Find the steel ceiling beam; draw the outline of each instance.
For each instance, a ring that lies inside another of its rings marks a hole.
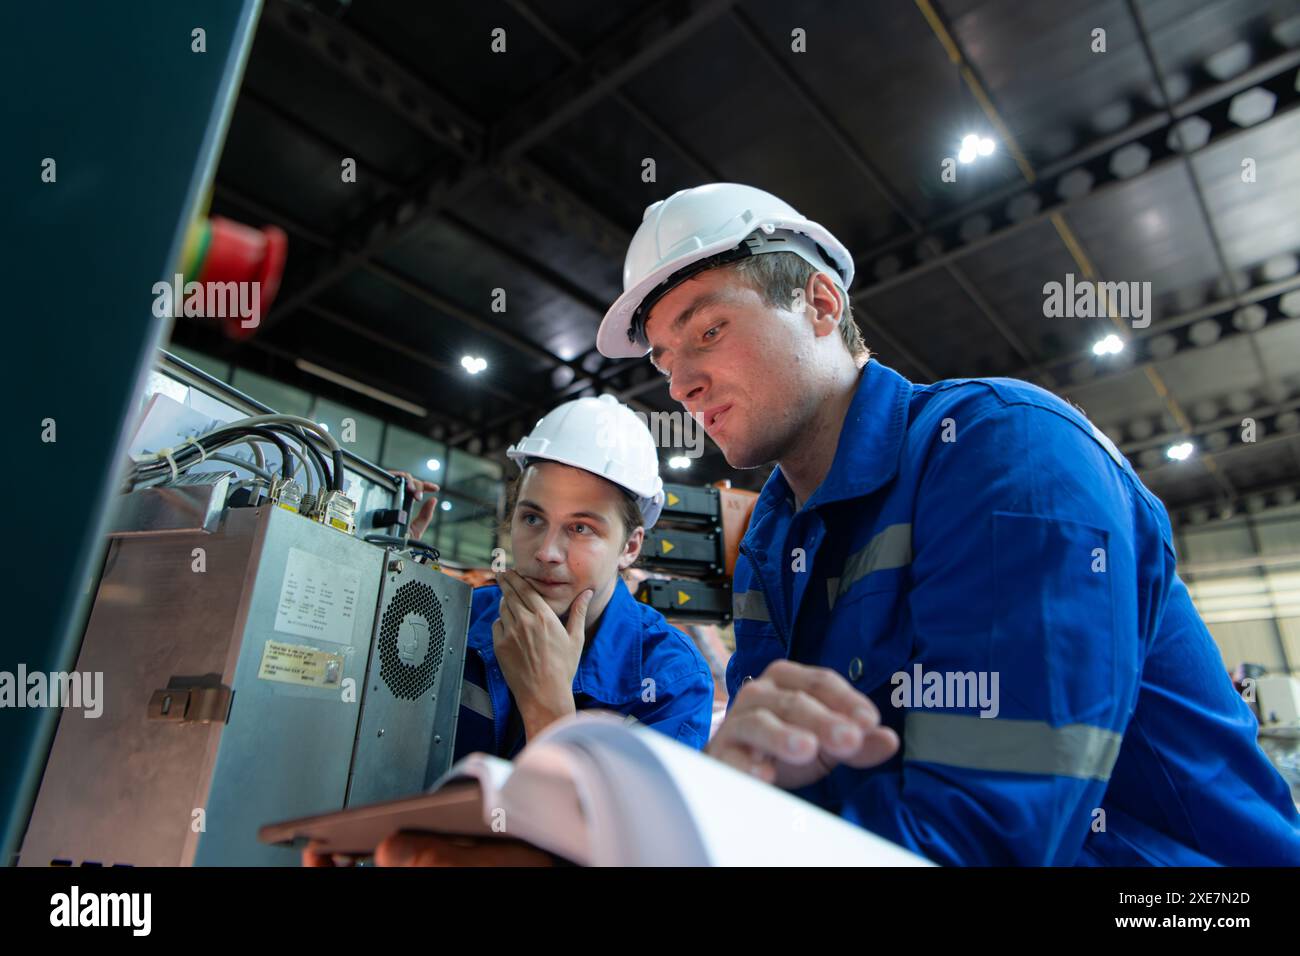
[[[867,300],[1035,227],[1090,200],[1127,186],[1181,161],[1183,157],[1166,142],[1172,130],[1169,122],[1143,121],[1129,128],[1136,134],[1126,139],[1119,134],[1104,139],[1104,150],[1095,144],[1043,169],[1033,183],[993,193],[991,197],[935,220],[922,234],[897,237],[875,247],[856,259],[856,270],[866,284],[855,294]],[[1172,112],[1179,122],[1195,115],[1209,123],[1212,131],[1204,144],[1188,153],[1192,155],[1244,135],[1263,129],[1300,106],[1300,93],[1294,89],[1292,72],[1300,63],[1300,51],[1293,51],[1261,65],[1267,74],[1257,82],[1245,85],[1245,89],[1260,87],[1277,96],[1277,106],[1269,119],[1248,127],[1237,127],[1226,120],[1229,104],[1241,83],[1218,84],[1223,96],[1207,104],[1201,98],[1190,97],[1182,103],[1196,102],[1199,110],[1189,113]],[[1147,148],[1152,159],[1141,173],[1122,179],[1110,172],[1109,161],[1119,150],[1135,144]],[[1081,172],[1093,178],[1093,188],[1082,194],[1064,200],[1057,191],[1063,178]],[[989,230],[978,238],[963,239],[959,232],[961,222],[981,214],[989,219]],[[918,250],[923,246],[943,250],[924,259]]]
[[[1053,180],[1100,157],[1112,154],[1120,148],[1156,133],[1171,133],[1174,123],[1205,110],[1227,103],[1237,94],[1265,82],[1276,81],[1278,76],[1300,65],[1300,50],[1280,54],[1261,63],[1228,80],[1207,85],[1191,93],[1167,110],[1154,110],[1117,131],[1097,138],[1064,156],[1045,164],[1036,170],[1038,180]],[[990,211],[1020,197],[1034,195],[1034,190],[1017,181],[993,190],[978,198],[941,214],[926,224],[923,231],[893,236],[879,243],[863,255],[863,261],[872,260],[920,239],[927,233],[945,230],[978,213]]]
[[[441,96],[431,104],[424,98],[433,95],[422,82],[341,24],[282,3],[271,6],[275,18],[311,48],[402,110],[402,114],[423,120],[419,127],[449,149],[451,154],[433,163],[417,180],[414,186],[378,205],[346,228],[338,244],[343,250],[335,262],[275,307],[266,320],[270,324],[404,239],[418,221],[451,205],[487,180],[510,171],[544,191],[564,193],[558,184],[547,184],[545,175],[520,163],[521,154],[689,38],[695,31],[722,13],[735,0],[690,0],[655,4],[607,40],[591,57],[577,64],[491,128],[477,129],[462,113],[446,118],[453,110]]]
[[[1214,512],[1224,507],[1224,502],[1219,498],[1194,498],[1179,503],[1169,509],[1170,518],[1180,533],[1184,533],[1211,520],[1228,520]],[[1280,482],[1272,482],[1241,488],[1241,499],[1247,502],[1257,498],[1265,507],[1265,516],[1271,500],[1273,507],[1289,507],[1300,499],[1300,483],[1293,479]],[[1238,513],[1233,505],[1231,518],[1247,517]],[[1258,520],[1261,514],[1247,510],[1247,514],[1252,518]],[[1204,511],[1203,520],[1198,520],[1194,514],[1198,510]]]
[[[1251,418],[1256,424],[1258,436],[1291,438],[1300,433],[1300,421],[1296,427],[1286,428],[1279,421],[1279,416],[1285,416],[1300,409],[1300,398],[1254,407],[1243,412],[1220,416],[1210,421],[1196,424],[1190,433],[1179,431],[1167,432],[1144,439],[1130,441],[1118,447],[1127,456],[1165,447],[1183,438],[1203,438],[1212,434],[1227,433],[1227,442],[1220,447],[1212,450],[1214,454],[1219,454],[1233,446],[1254,447],[1259,445],[1261,441],[1246,442],[1241,438],[1242,420]],[[1292,414],[1285,421],[1298,417]],[[1152,470],[1153,466],[1142,470]]]
[[[984,82],[958,42],[952,35],[944,18],[929,0],[915,0],[916,5],[990,121],[1012,153],[1025,180],[1031,186],[1039,185],[1040,178],[1020,148],[1008,125],[986,91]],[[1101,278],[1060,209],[1054,209],[1049,214],[1050,220],[1070,255],[1086,279],[1097,280]],[[1179,426],[1187,431],[1192,427],[1190,420],[1153,365],[1143,366],[1144,374]],[[1199,460],[1230,498],[1236,494],[1232,484],[1216,465],[1213,454],[1205,453]],[[1107,318],[1118,327],[1122,328],[1122,323],[1108,307]],[[1105,170],[1118,181],[1113,162]],[[1175,148],[1166,142],[1158,145],[1167,153]],[[1152,151],[1148,148],[1148,163]]]
[[[740,11],[733,9],[730,17],[772,71],[777,73],[864,179],[914,231],[922,228],[920,220],[913,214],[900,194],[895,191],[876,168],[862,148],[834,117],[809,86],[790,66],[787,58],[782,58],[775,53],[750,18]],[[1031,351],[964,274],[951,263],[946,263],[944,269],[982,316],[1023,361],[1032,365],[1035,360]],[[862,295],[860,290],[849,297],[851,301]],[[1043,383],[1050,387],[1055,384],[1049,379]]]
[[[246,209],[266,221],[277,224],[287,231],[319,246],[328,248],[330,239],[296,219],[257,200],[226,184],[217,183],[214,188],[217,197]],[[565,363],[528,340],[524,340],[496,326],[492,326],[496,331],[493,335],[516,351],[523,352],[550,362],[554,367],[571,366],[578,363]],[[370,269],[380,279],[406,291],[413,286],[412,281],[383,266],[374,268]],[[577,368],[575,380],[566,388],[579,390],[600,383],[604,378]],[[442,309],[444,300],[434,293],[421,289],[416,296],[436,308]],[[540,406],[536,399],[512,396],[512,400],[527,408]],[[613,366],[605,371],[612,376],[625,369],[627,364]],[[405,350],[396,348],[394,343],[392,350],[405,355]],[[473,323],[484,323],[476,316],[472,316]],[[443,363],[438,362],[439,367],[448,367]]]
[[[707,160],[650,115],[648,111],[627,94],[617,89],[610,94],[610,98],[621,106],[644,128],[668,145],[706,181],[718,181],[724,178]],[[583,53],[566,40],[532,5],[522,0],[506,0],[507,4],[543,38],[560,52],[574,65],[583,61]]]
[[[433,308],[447,314],[495,339],[516,352],[546,363],[552,368],[571,364],[527,339],[512,332],[498,324],[485,320],[454,302],[424,287],[393,269],[376,262],[367,262],[361,266],[386,283]],[[324,248],[330,248],[330,239],[287,214],[274,209],[226,184],[218,183],[215,187],[215,193],[218,197],[244,207],[265,220],[279,225],[287,231]],[[264,320],[262,332],[268,325]]]
[[[1212,349],[1224,342],[1259,329],[1239,327],[1239,301],[1243,310],[1256,305],[1263,311],[1258,320],[1261,328],[1292,322],[1300,316],[1281,312],[1281,299],[1289,292],[1300,288],[1300,275],[1283,280],[1247,288],[1234,299],[1220,299],[1184,313],[1166,318],[1143,330],[1131,330],[1122,361],[1094,356],[1089,348],[1081,349],[1053,361],[1050,368],[1066,383],[1057,390],[1060,395],[1071,395],[1098,382],[1118,377],[1188,351]],[[1199,345],[1192,339],[1192,327],[1208,321],[1215,326],[1214,341],[1209,345]]]
[[[516,267],[532,274],[540,281],[572,300],[576,304],[586,307],[598,315],[603,315],[606,304],[546,264],[523,254],[451,211],[443,211],[442,218],[460,231],[491,250],[495,254],[509,261]],[[241,92],[241,102],[247,102],[263,109],[304,138],[316,141],[342,155],[347,148],[322,132],[245,86]],[[396,191],[401,188],[401,184],[372,166],[367,174],[387,190]],[[582,366],[587,356],[595,351],[594,347],[563,364],[572,371]],[[328,249],[333,243],[327,238],[317,233],[312,239]],[[300,231],[307,227],[299,225]]]
[[[1163,112],[1168,118],[1178,145],[1177,151],[1182,157],[1185,171],[1192,185],[1192,193],[1220,270],[1221,278],[1230,296],[1240,302],[1236,279],[1228,262],[1220,236],[1209,210],[1202,182],[1188,153],[1184,127],[1174,123],[1168,108],[1172,101],[1164,73],[1157,60],[1144,19],[1134,0],[1125,0],[1144,55],[1160,94]],[[1247,337],[1258,373],[1267,385],[1271,384],[1271,378],[1262,357],[1256,337],[1253,332]]]

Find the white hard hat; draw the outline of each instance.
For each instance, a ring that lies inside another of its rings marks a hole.
[[[522,473],[530,460],[548,460],[580,468],[612,482],[629,492],[637,501],[646,529],[652,528],[661,513],[665,498],[654,441],[648,427],[634,412],[611,395],[581,398],[560,405],[540,419],[530,434],[507,449],[507,457],[516,462]]]
[[[623,293],[608,310],[598,330],[597,348],[605,357],[641,357],[651,350],[642,330],[648,309],[667,291],[702,270],[753,255],[785,251],[796,253],[815,267],[832,275],[846,294],[854,276],[854,261],[847,248],[822,226],[803,217],[787,203],[761,189],[733,183],[715,183],[680,191],[647,207],[628,248],[623,271]]]

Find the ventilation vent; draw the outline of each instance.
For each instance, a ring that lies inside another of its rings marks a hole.
[[[445,646],[445,632],[440,601],[431,587],[418,581],[407,581],[396,590],[383,614],[379,643],[381,678],[394,696],[401,699],[418,700],[436,684]]]

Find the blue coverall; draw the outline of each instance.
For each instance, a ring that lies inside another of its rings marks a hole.
[[[780,657],[833,669],[871,698],[903,741],[898,755],[874,769],[839,767],[800,796],[942,864],[1123,865],[1300,865],[1300,818],[1285,783],[1256,743],[1257,720],[1232,685],[1219,652],[1176,572],[1171,529],[1164,508],[1111,443],[1074,407],[1034,385],[1009,379],[952,380],[920,387],[872,359],[863,370],[827,477],[798,511],[779,467],[762,488],[733,578],[737,645],[726,678],[733,702],[742,684]],[[998,691],[996,708],[972,699],[978,676]]]
[[[617,581],[594,634],[582,654],[572,687],[577,710],[596,708],[626,715],[693,748],[702,749],[708,740],[714,696],[714,681],[704,658],[690,638],[670,625],[658,611],[635,600],[621,580]],[[511,759],[526,743],[515,700],[495,656],[491,627],[499,616],[501,588],[490,585],[473,591],[468,636],[464,679],[455,745],[455,760],[475,750]]]

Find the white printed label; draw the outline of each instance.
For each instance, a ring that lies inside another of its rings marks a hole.
[[[353,625],[360,584],[360,574],[301,549],[290,548],[276,616],[275,630],[305,637],[313,637],[341,644],[351,644]]]

